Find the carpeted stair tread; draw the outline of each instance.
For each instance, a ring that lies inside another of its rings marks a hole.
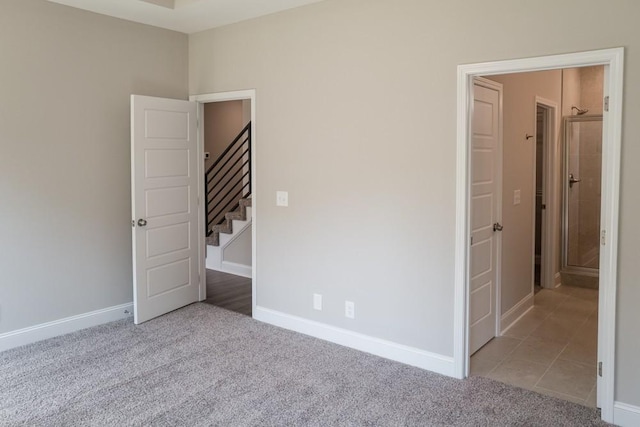
[[[220,224],[214,225],[211,230],[212,231],[211,235],[207,236],[206,241],[206,245],[219,246],[220,244],[220,233],[231,234],[233,233],[233,220],[247,221],[247,207],[252,207],[252,199],[250,198],[239,199],[239,206],[237,210],[225,214],[225,220]]]

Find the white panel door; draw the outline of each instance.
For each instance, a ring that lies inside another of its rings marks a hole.
[[[131,162],[132,166],[133,269],[134,299],[134,322],[138,324],[197,301],[199,296],[198,219],[198,186],[196,102],[131,95],[132,120]]]
[[[472,125],[471,166],[471,244],[470,257],[469,338],[470,354],[472,354],[494,337],[497,332],[498,318],[496,293],[499,280],[499,242],[500,219],[502,157],[501,152],[501,108],[502,88],[500,84],[477,79],[474,85],[474,103]]]

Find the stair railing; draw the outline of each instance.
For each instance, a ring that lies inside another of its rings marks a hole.
[[[240,199],[248,197],[251,193],[251,123],[250,121],[208,169],[205,174],[205,209],[207,221],[207,236],[211,235],[213,226],[224,222],[226,213],[238,208]]]

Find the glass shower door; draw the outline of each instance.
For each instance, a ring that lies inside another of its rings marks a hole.
[[[602,115],[596,116],[573,116],[565,118],[565,157],[564,180],[564,223],[563,266],[564,270],[594,274],[598,272],[599,255],[602,147]]]

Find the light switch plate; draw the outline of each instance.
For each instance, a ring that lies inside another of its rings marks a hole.
[[[288,207],[288,192],[286,191],[277,191],[276,194],[276,206]]]
[[[521,190],[517,189],[519,190],[514,190],[513,200],[513,204],[515,205],[519,205],[521,202]]]

